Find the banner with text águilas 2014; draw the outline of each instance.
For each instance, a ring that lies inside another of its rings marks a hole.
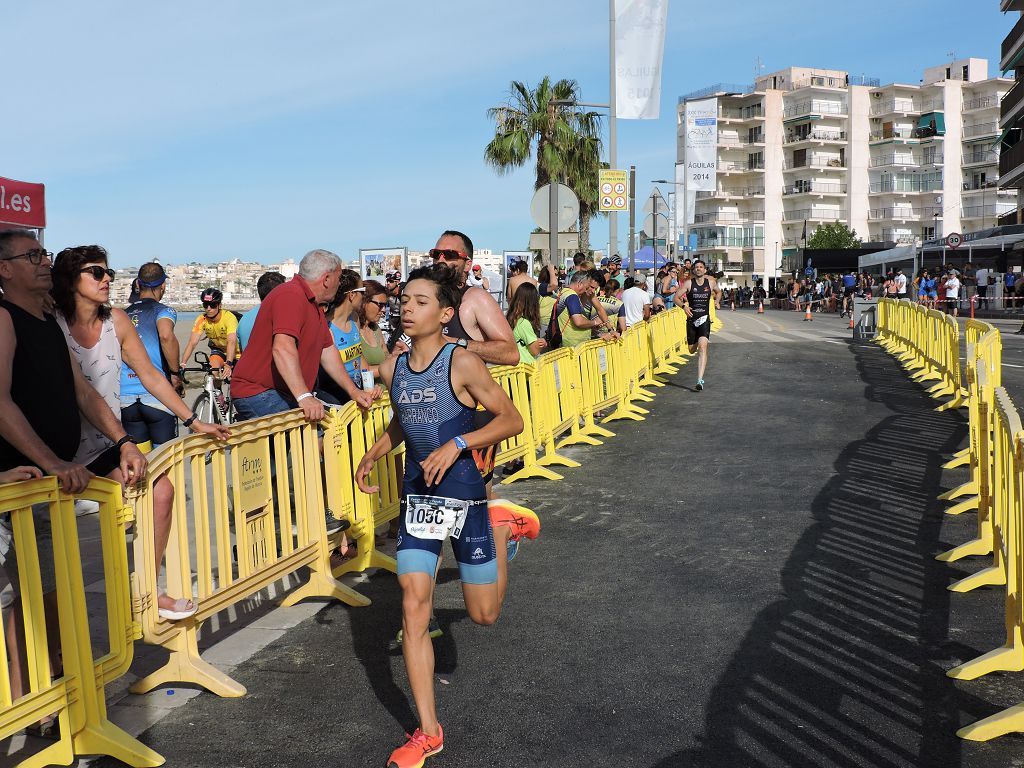
[[[614,0],[615,28],[614,62],[615,66],[615,112],[618,119],[658,119],[660,112],[661,76],[668,5],[668,0]]]
[[[0,176],[0,223],[21,227],[38,229],[46,227],[44,185],[19,181]]]
[[[717,98],[712,98],[685,102],[685,124],[684,155],[686,166],[686,190],[691,193],[699,191],[715,191],[717,170],[717,136],[718,102]]]

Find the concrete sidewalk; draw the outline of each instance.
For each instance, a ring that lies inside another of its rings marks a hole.
[[[520,483],[508,494],[537,510],[545,524],[540,541],[527,544],[514,564],[505,613],[495,628],[479,628],[466,619],[455,568],[442,569],[435,602],[445,636],[436,642],[439,706],[447,737],[445,752],[430,765],[519,766],[1006,766],[1020,760],[1019,738],[974,744],[955,738],[956,727],[1024,699],[1024,674],[955,684],[944,670],[1003,643],[1001,592],[952,596],[944,587],[982,562],[949,568],[933,555],[971,537],[971,519],[945,517],[934,495],[964,480],[962,472],[940,473],[941,458],[962,445],[966,432],[962,413],[935,413],[931,401],[874,345],[804,343],[714,345],[704,393],[689,390],[694,371],[687,366],[659,395],[646,422],[614,424],[616,439],[572,454],[585,463],[559,483]],[[332,604],[290,629],[232,671],[250,693],[237,701],[201,694],[148,729],[142,738],[176,766],[379,766],[415,721],[401,657],[386,649],[400,622],[400,597],[394,577],[382,573],[359,586],[375,603],[359,610]]]

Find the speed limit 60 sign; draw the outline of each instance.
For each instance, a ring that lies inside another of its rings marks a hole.
[[[599,173],[599,212],[623,212],[628,211],[628,176],[626,170],[602,169]]]

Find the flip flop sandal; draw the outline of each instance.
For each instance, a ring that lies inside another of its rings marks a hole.
[[[183,598],[178,598],[174,604],[174,608],[158,608],[158,613],[159,617],[170,621],[179,621],[191,617],[197,612],[198,608],[197,604],[193,601]],[[191,602],[191,607],[188,606]]]

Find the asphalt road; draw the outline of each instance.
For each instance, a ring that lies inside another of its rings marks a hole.
[[[537,510],[544,524],[541,540],[526,544],[515,562],[504,613],[496,627],[477,627],[466,619],[455,569],[443,568],[435,601],[445,636],[437,641],[438,703],[448,741],[431,766],[716,766],[1004,766],[1022,763],[1019,737],[978,745],[955,738],[956,727],[1024,700],[1024,673],[958,684],[944,670],[1002,644],[1002,593],[952,595],[944,587],[983,563],[951,567],[933,560],[935,554],[971,537],[972,520],[945,516],[934,495],[963,481],[963,471],[940,472],[940,461],[966,439],[962,413],[934,413],[933,404],[878,347],[835,341],[837,321],[814,325],[830,342],[716,343],[703,394],[690,389],[695,374],[687,367],[657,397],[646,422],[614,424],[617,438],[572,454],[585,463],[560,482],[516,483],[507,494]],[[174,766],[380,766],[415,721],[401,657],[386,649],[400,622],[400,595],[394,577],[380,573],[359,587],[375,602],[360,610],[332,604],[235,668],[233,675],[250,690],[242,700],[222,700],[206,693],[171,713],[142,736]],[[726,318],[738,336],[745,318]]]

